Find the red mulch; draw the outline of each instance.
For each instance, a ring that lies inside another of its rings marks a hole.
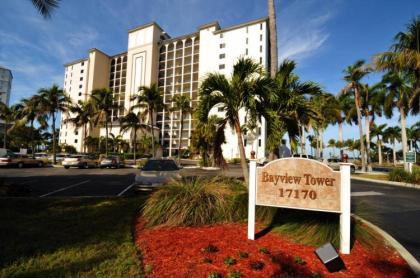
[[[247,240],[247,226],[243,224],[225,224],[197,227],[163,227],[145,228],[145,222],[140,218],[136,224],[135,233],[135,240],[143,255],[143,264],[151,266],[151,270],[148,274],[149,277],[206,277],[211,272],[219,272],[226,278],[229,272],[239,271],[243,277],[311,277],[313,273],[319,272],[325,277],[415,277],[406,263],[396,252],[382,247],[380,253],[376,250],[369,250],[356,241],[351,251],[351,255],[341,255],[347,269],[337,273],[329,273],[325,267],[314,254],[315,247],[297,244],[291,240],[270,232],[254,241]],[[249,265],[254,261],[264,262],[263,270],[252,270]],[[236,259],[236,264],[230,266],[224,265],[224,259],[227,255]],[[201,250],[210,244],[217,246],[218,252],[208,253]],[[250,257],[243,259],[239,258],[239,251],[248,253]],[[296,257],[302,258],[305,263],[300,265],[294,261]],[[270,254],[261,253],[260,248],[267,248]],[[212,263],[203,262],[206,257],[212,260]]]

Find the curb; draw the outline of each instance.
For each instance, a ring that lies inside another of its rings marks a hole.
[[[420,185],[408,183],[399,182],[391,181],[384,181],[372,179],[366,178],[356,177],[352,176],[351,179],[376,183],[389,185],[403,187],[416,189],[420,189]]]
[[[379,234],[400,254],[407,263],[417,277],[420,277],[420,264],[413,255],[394,238],[389,234],[374,224],[354,214],[351,215],[357,220],[360,221]]]

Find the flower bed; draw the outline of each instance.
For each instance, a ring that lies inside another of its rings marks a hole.
[[[350,255],[341,255],[347,269],[338,273],[329,273],[314,253],[314,247],[297,244],[291,240],[272,233],[268,233],[254,241],[247,240],[247,226],[243,224],[225,224],[196,227],[168,227],[158,226],[151,228],[145,228],[145,220],[139,219],[136,225],[135,234],[136,243],[142,253],[145,270],[149,277],[307,277],[415,277],[406,263],[396,252],[387,247],[375,248],[375,250],[369,250],[356,241]]]

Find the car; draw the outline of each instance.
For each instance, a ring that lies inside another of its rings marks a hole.
[[[98,165],[98,161],[94,155],[82,155],[78,154],[80,155],[71,155],[67,157],[62,161],[62,165],[63,165],[65,169],[69,169],[71,167],[85,168],[86,169],[90,167],[97,167]]]
[[[180,173],[181,167],[178,166],[174,160],[170,159],[149,159],[144,166],[140,169],[140,173],[135,176],[135,184],[145,186],[149,186],[153,187],[162,185],[167,183],[172,180],[182,179]]]
[[[326,164],[334,170],[340,170],[340,164],[344,162],[341,159],[337,158],[327,158],[329,159],[324,159],[323,163]],[[357,168],[356,164],[350,163],[350,172],[354,174]]]
[[[59,162],[63,161],[65,158],[70,156],[69,154],[65,153],[57,153],[56,156],[56,161]],[[48,158],[51,161],[53,161],[53,155],[49,155]]]
[[[100,168],[117,168],[124,167],[124,163],[123,162],[118,156],[106,156],[108,157],[104,157],[100,162]]]
[[[38,159],[48,159],[49,155],[46,153],[35,153],[35,158]]]
[[[302,154],[293,154],[293,156],[291,157],[298,158],[304,158],[311,159],[315,159],[312,155]]]
[[[43,167],[45,163],[41,160],[32,158],[27,155],[14,153],[10,150],[2,148],[1,150],[0,148],[0,166],[17,166],[18,168],[22,168],[26,166],[34,166]]]

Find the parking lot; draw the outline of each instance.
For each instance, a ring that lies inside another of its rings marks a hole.
[[[91,169],[81,169],[75,168],[65,169],[61,167],[47,167],[43,168],[25,168],[21,169],[13,168],[0,168],[0,177],[5,179],[6,182],[22,189],[25,196],[40,197],[99,197],[122,196],[128,196],[136,193],[136,189],[133,185],[135,175],[141,170],[132,168],[114,169],[101,169],[97,168]],[[221,171],[215,170],[203,170],[194,168],[188,167],[181,170],[181,175],[186,176],[211,176],[221,174]],[[235,165],[230,167],[226,174],[232,176],[240,175],[241,171],[239,166]]]

